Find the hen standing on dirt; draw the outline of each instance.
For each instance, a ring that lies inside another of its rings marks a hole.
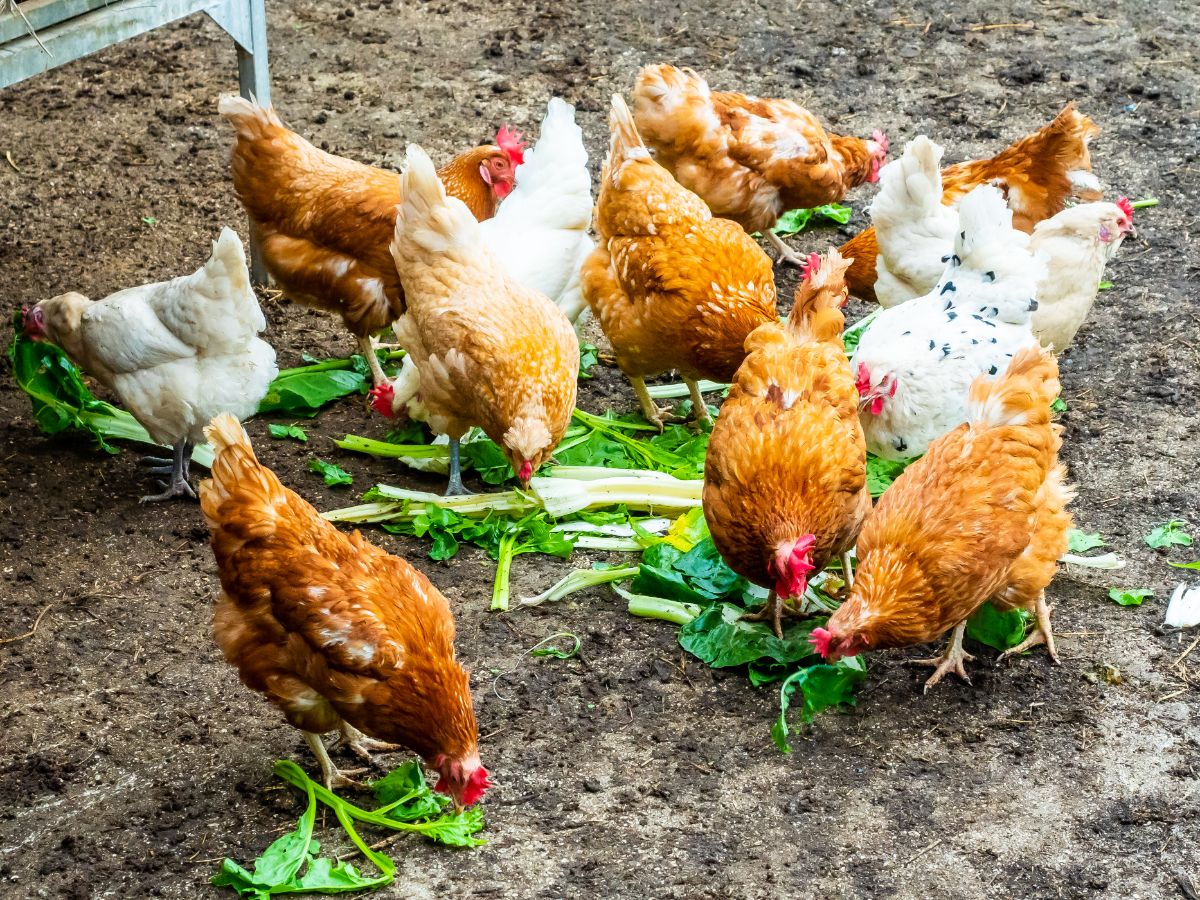
[[[848,580],[851,576],[849,553],[871,503],[866,484],[866,450],[857,411],[858,395],[841,339],[844,321],[840,308],[846,296],[843,278],[847,263],[833,250],[825,258],[812,254],[787,324],[765,323],[746,340],[749,354],[739,370],[711,436],[705,470],[704,511],[715,545],[733,570],[756,583],[772,590],[760,617],[772,620],[776,634],[782,638],[781,616],[790,599],[802,602],[809,578],[839,554]]]
[[[771,261],[736,222],[715,218],[701,199],[678,184],[644,147],[623,98],[613,96],[611,149],[602,173],[596,220],[599,243],[583,267],[583,294],[615,351],[618,365],[630,381],[647,421],[663,428],[665,410],[659,409],[648,393],[644,379],[677,368],[689,388],[697,419],[709,418],[697,381],[703,378],[729,382],[746,356],[745,339],[757,326],[776,320],[776,296]]]
[[[961,647],[967,619],[988,599],[1004,608],[1024,607],[1035,613],[1036,629],[1025,641],[1004,653],[1004,658],[1044,642],[1053,661],[1058,662],[1044,592],[1055,574],[1058,558],[1066,552],[1071,519],[1065,508],[1073,493],[1065,486],[1065,469],[1057,462],[1061,428],[1051,424],[1051,404],[1059,391],[1057,364],[1049,352],[1036,347],[1021,351],[1000,377],[981,376],[972,386],[968,421],[932,444],[925,455],[908,467],[885,493],[863,527],[857,546],[858,569],[848,598],[811,640],[826,659],[929,642],[951,629],[955,630],[942,658],[924,661],[937,667],[925,688],[933,686],[949,671],[967,679],[963,663],[971,658]]]
[[[223,587],[215,611],[214,636],[246,686],[267,696],[303,734],[320,763],[326,787],[349,783],[331,762],[319,735],[337,729],[355,752],[366,758],[371,750],[397,749],[380,741],[393,741],[414,751],[442,775],[436,789],[450,795],[460,809],[477,801],[490,785],[478,755],[476,723],[467,674],[454,658],[454,620],[446,599],[417,569],[365,541],[358,532],[343,535],[257,461],[247,435],[234,418],[220,415],[205,432],[216,450],[212,479],[201,483],[201,501]]]

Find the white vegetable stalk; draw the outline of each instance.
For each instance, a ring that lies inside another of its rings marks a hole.
[[[690,397],[690,392],[687,384],[679,383],[680,384],[657,385],[648,387],[648,394],[655,399],[670,399]],[[702,393],[718,392],[727,389],[729,384],[703,380],[698,383],[699,388]]]
[[[1068,553],[1060,557],[1059,561],[1065,563],[1076,565],[1082,567],[1109,570],[1123,569],[1125,562],[1113,552],[1093,557],[1089,557]]]
[[[668,513],[677,515],[702,505],[703,482],[699,480],[681,480],[666,476],[662,479],[624,475],[585,481],[563,478],[534,478],[531,483],[532,492],[546,512],[553,517],[558,518],[595,508],[624,505],[631,509],[656,514]]]
[[[573,571],[550,587],[547,591],[532,597],[522,597],[519,602],[525,606],[535,606],[550,602],[555,602],[573,593],[598,585],[628,579],[636,576],[639,570],[638,566],[595,570],[591,569],[581,569]]]

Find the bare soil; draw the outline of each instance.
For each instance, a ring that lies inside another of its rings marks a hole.
[[[1070,98],[1101,124],[1094,167],[1116,194],[1160,197],[1109,272],[1114,282],[1064,361],[1066,458],[1080,493],[1073,512],[1083,529],[1102,532],[1129,563],[1118,574],[1065,569],[1051,588],[1064,665],[1054,669],[1039,652],[999,669],[983,651],[968,685],[951,680],[922,697],[924,673],[905,666],[902,652],[875,657],[857,709],[821,716],[784,757],[768,741],[775,691],[752,689],[741,674],[710,671],[681,653],[671,626],[632,618],[601,589],[552,608],[498,616],[487,611],[492,565],[470,548],[448,564],[421,563],[458,611],[460,653],[472,673],[485,759],[499,785],[487,801],[487,847],[461,852],[412,841],[394,848],[400,873],[382,896],[756,898],[779,897],[1188,897],[1178,880],[1200,877],[1200,737],[1194,705],[1200,650],[1172,669],[1192,639],[1160,627],[1165,600],[1182,574],[1141,541],[1154,524],[1190,515],[1200,533],[1200,451],[1193,403],[1200,390],[1196,227],[1200,16],[1191,2],[960,2],[751,2],[344,2],[277,0],[269,4],[275,101],[291,125],[333,151],[394,167],[414,140],[442,159],[509,122],[534,129],[552,92],[575,102],[596,167],[607,141],[604,109],[644,62],[669,61],[701,69],[715,85],[805,101],[835,128],[860,135],[883,126],[897,146],[922,131],[946,144],[950,160],[985,154],[1046,121]],[[0,636],[34,635],[0,644],[0,896],[69,898],[217,897],[207,881],[224,854],[246,862],[295,821],[299,803],[269,773],[281,755],[313,768],[302,740],[223,663],[208,631],[217,577],[196,505],[138,505],[147,484],[132,449],[110,458],[76,437],[45,438],[0,363],[0,537],[3,596]],[[226,173],[230,134],[215,113],[217,96],[237,89],[232,43],[199,16],[0,91],[0,197],[0,278],[6,310],[70,289],[94,296],[194,269],[222,224],[246,226]],[[434,481],[338,452],[327,441],[348,432],[382,434],[359,402],[341,403],[310,424],[310,445],[268,440],[263,420],[249,425],[264,460],[321,509],[346,504],[375,479],[410,486]],[[264,302],[281,365],[353,349],[333,319],[274,300]],[[565,570],[561,561],[524,556],[515,564],[514,594],[542,589]],[[570,661],[532,659],[525,651],[545,635],[566,629],[583,637],[583,654]],[[628,388],[609,370],[584,390],[586,408],[632,407]],[[357,476],[353,491],[329,489],[305,468],[310,454],[337,461]],[[1111,585],[1154,588],[1141,608],[1120,608],[1105,598]],[[419,542],[375,533],[374,540],[417,561],[425,554]],[[820,249],[844,236],[827,229],[795,239],[800,250]],[[869,189],[850,196],[859,213],[844,235],[861,227]],[[781,296],[790,295],[795,274],[779,271]],[[1111,665],[1120,684],[1095,675]]]

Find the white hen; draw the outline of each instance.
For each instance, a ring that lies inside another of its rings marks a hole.
[[[1036,284],[1043,271],[1028,249],[1028,236],[1011,228],[1012,215],[998,189],[981,185],[964,198],[960,206],[960,229],[938,285],[927,295],[881,312],[862,336],[852,359],[860,394],[860,412],[869,451],[884,458],[900,459],[922,454],[930,442],[965,421],[970,384],[978,375],[1002,372],[1017,349],[1037,344],[1030,329]]]
[[[581,130],[574,120],[574,107],[559,98],[550,99],[538,141],[515,172],[515,189],[502,203],[494,217],[481,223],[484,239],[515,280],[523,286],[548,296],[576,326],[587,307],[580,290],[580,267],[595,245],[588,233],[592,212],[591,180]]]
[[[958,209],[942,205],[941,147],[922,135],[907,144],[903,156],[881,170],[881,190],[870,209],[878,243],[876,295],[881,307],[892,308],[934,288],[953,249],[955,233],[960,230]],[[1114,257],[1126,234],[1132,231],[1133,206],[1124,197],[1116,203],[1092,202],[1070,207],[1037,224],[1028,248],[1045,267],[1036,289],[1038,308],[1031,325],[1042,345],[1061,351],[1068,347],[1092,307],[1106,264]],[[1079,186],[1092,189],[1095,178]]]
[[[174,446],[174,459],[153,472],[171,476],[163,493],[142,500],[161,500],[181,496],[195,496],[186,476],[192,445],[203,440],[203,429],[218,413],[229,412],[241,419],[252,415],[277,373],[274,348],[256,336],[267,326],[250,284],[242,242],[234,231],[224,227],[205,266],[190,275],[120,291],[96,302],[74,292],[44,300],[25,312],[24,327],[27,335],[57,343],[86,371],[110,389],[157,443]]]

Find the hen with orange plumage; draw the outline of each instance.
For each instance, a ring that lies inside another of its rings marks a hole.
[[[1066,552],[1071,519],[1065,508],[1072,496],[1058,458],[1061,428],[1051,423],[1051,404],[1059,392],[1057,364],[1050,352],[1034,346],[1016,354],[1006,372],[995,378],[981,376],[972,385],[969,421],[931,444],[925,455],[909,466],[886,492],[864,524],[857,546],[857,571],[847,600],[811,638],[821,655],[830,660],[863,652],[931,642],[952,629],[952,637],[941,658],[921,661],[936,666],[927,689],[951,671],[966,679],[965,662],[971,658],[961,647],[967,619],[987,600],[1003,608],[1023,607],[1033,612],[1037,627],[1025,641],[1003,654],[1007,657],[1044,642],[1053,661],[1058,661],[1044,592],[1055,573],[1058,558]]]
[[[286,127],[273,110],[239,97],[223,97],[217,109],[238,130],[231,160],[235,190],[259,236],[264,263],[280,288],[296,302],[341,315],[370,365],[376,386],[385,378],[372,349],[371,335],[390,326],[405,310],[403,290],[389,251],[401,195],[399,174],[326,153]],[[460,154],[439,172],[448,192],[462,200],[479,221],[493,216],[499,202],[513,189],[515,168],[524,160],[520,135],[501,128],[496,144],[477,147]]]
[[[613,96],[611,149],[603,170],[595,222],[600,241],[582,268],[583,294],[614,350],[618,365],[632,384],[647,421],[662,427],[664,411],[655,406],[643,379],[676,369],[688,385],[698,418],[708,416],[697,382],[701,379],[729,382],[746,356],[745,338],[760,325],[776,320],[776,296],[771,261],[741,227],[729,220],[714,217],[702,199],[676,182],[669,172],[651,158],[621,97]]]
[[[824,257],[812,253],[786,325],[774,322],[761,325],[745,342],[749,354],[738,371],[708,444],[703,501],[705,517],[716,547],[733,571],[772,591],[765,607],[756,617],[772,620],[776,634],[782,636],[782,616],[792,600],[801,603],[809,579],[839,555],[849,579],[849,554],[871,502],[866,483],[866,448],[857,409],[859,397],[842,343],[845,261],[834,250]]]
[[[358,532],[344,535],[258,461],[247,436],[235,418],[223,413],[205,431],[216,452],[211,479],[200,484],[200,500],[210,530],[222,588],[214,616],[214,634],[224,654],[248,687],[265,695],[302,732],[321,765],[326,787],[348,783],[331,761],[319,735],[336,729],[358,755],[367,756],[372,749],[397,749],[387,741],[409,748],[442,775],[436,789],[451,796],[460,809],[477,801],[491,784],[479,758],[476,723],[467,674],[454,657],[455,622],[446,599],[419,570],[365,541]]]
[[[1103,198],[1099,182],[1092,173],[1089,143],[1100,131],[1091,119],[1077,110],[1072,101],[1045,127],[1022,138],[990,159],[969,161],[949,166],[942,170],[942,204],[955,205],[976,186],[991,183],[1002,189],[1013,212],[1013,227],[1030,234],[1037,223],[1060,212],[1070,197],[1085,201],[1095,201]],[[879,249],[874,228],[869,227],[842,246],[840,252],[854,261],[847,273],[847,284],[852,295],[867,300],[875,300],[876,263]]]
[[[829,133],[811,112],[790,100],[761,98],[733,92],[712,91],[706,81],[693,71],[668,65],[650,65],[640,70],[633,93],[637,127],[656,158],[684,186],[701,197],[715,215],[736,221],[749,232],[762,232],[788,262],[799,265],[802,260],[771,231],[782,213],[794,208],[811,208],[841,200],[851,188],[876,180],[887,153],[887,137],[877,130],[869,140]]]

